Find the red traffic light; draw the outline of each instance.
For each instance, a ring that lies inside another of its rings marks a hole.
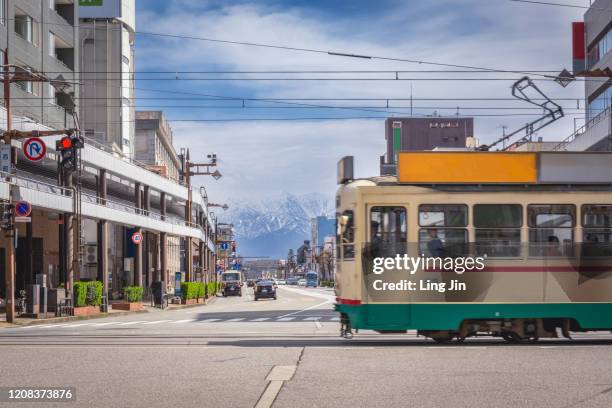
[[[60,140],[60,145],[62,149],[68,149],[72,148],[73,143],[70,137],[65,137]]]

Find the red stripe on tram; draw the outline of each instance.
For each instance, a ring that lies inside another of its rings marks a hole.
[[[336,300],[339,304],[355,305],[359,305],[361,304],[361,300],[347,299],[337,297]]]

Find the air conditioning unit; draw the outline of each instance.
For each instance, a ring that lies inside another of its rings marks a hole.
[[[98,252],[97,245],[95,244],[87,244],[85,247],[85,263],[89,265],[96,264],[98,263]]]

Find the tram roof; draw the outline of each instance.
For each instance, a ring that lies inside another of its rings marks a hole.
[[[419,151],[417,152],[402,152],[398,153],[397,178],[394,183],[416,185],[457,185],[494,184],[498,185],[525,184],[559,185],[580,184],[597,185],[612,184],[612,152],[512,152],[450,151]],[[391,178],[371,179],[379,185],[394,184]]]

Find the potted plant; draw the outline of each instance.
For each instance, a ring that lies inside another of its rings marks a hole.
[[[74,283],[74,316],[81,316],[101,314],[100,307],[102,300],[103,284],[99,281],[90,281],[88,282],[78,281]]]
[[[117,302],[112,304],[112,308],[120,310],[132,311],[141,310],[143,306],[142,305],[141,301],[143,297],[144,289],[142,286],[128,286],[123,288],[123,301]]]

